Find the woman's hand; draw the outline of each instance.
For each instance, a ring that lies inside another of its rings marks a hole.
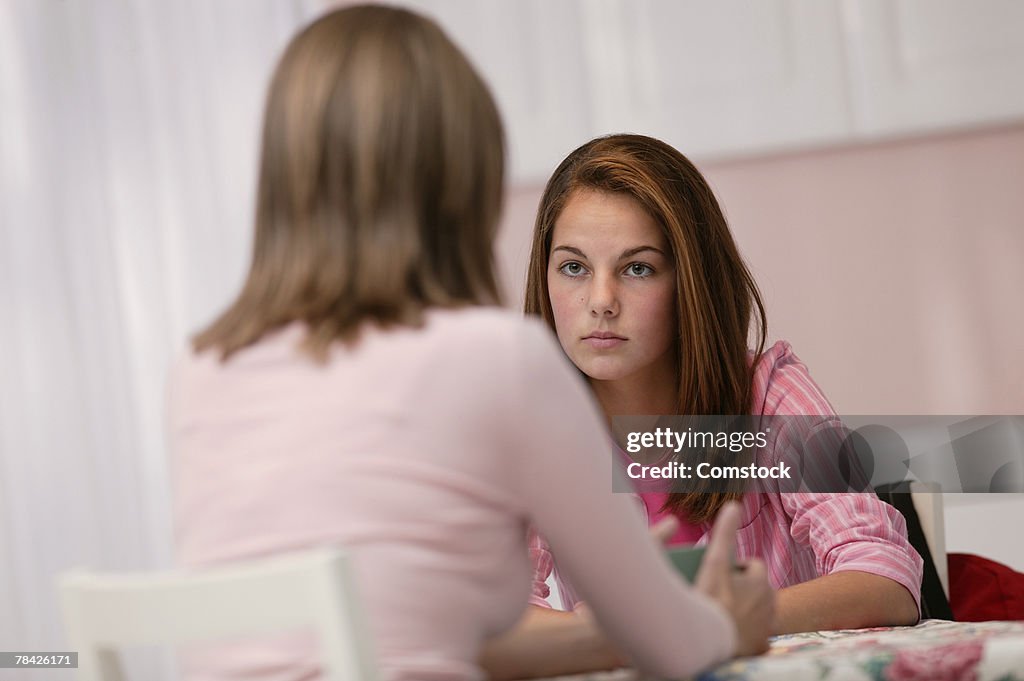
[[[737,570],[732,565],[732,553],[741,517],[741,508],[736,502],[728,502],[719,512],[712,530],[712,535],[696,578],[695,587],[716,601],[729,613],[736,627],[738,636],[736,655],[745,656],[763,653],[768,647],[768,638],[772,632],[775,616],[775,593],[768,580],[766,568],[761,560],[753,559]]]

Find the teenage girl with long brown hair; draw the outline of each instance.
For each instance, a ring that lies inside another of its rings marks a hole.
[[[557,334],[564,353],[585,377],[607,420],[619,415],[795,415],[818,417],[826,424],[835,420],[834,410],[801,361],[785,341],[765,348],[767,320],[758,288],[743,261],[714,194],[696,167],[672,146],[647,136],[621,134],[594,139],[572,152],[551,175],[540,202],[528,270],[525,311],[541,318]],[[774,633],[915,623],[918,618],[922,561],[907,540],[904,517],[873,494],[750,494],[649,492],[640,495],[651,524],[668,517],[679,520],[679,528],[669,543],[704,541],[714,519],[731,497],[743,504],[743,521],[738,537],[738,558],[762,558],[779,597]],[[534,605],[546,606],[546,579],[561,556],[535,534],[532,548],[535,561]],[[558,579],[564,608],[571,610],[580,600],[568,580]],[[528,620],[535,626],[549,626],[565,613],[546,614],[537,607]],[[584,638],[580,650],[601,651],[593,639]],[[608,663],[597,653],[592,658],[596,666]],[[607,445],[594,455],[605,456]]]

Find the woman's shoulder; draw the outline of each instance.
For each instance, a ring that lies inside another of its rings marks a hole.
[[[552,334],[538,318],[524,316],[522,312],[504,308],[482,306],[452,310],[436,310],[431,312],[428,327],[431,333],[448,341],[453,352],[474,354],[481,353],[493,361],[529,356],[538,351],[546,353],[551,351],[553,344]]]
[[[752,397],[754,413],[768,415],[824,415],[836,412],[821,388],[813,379],[807,366],[796,354],[788,342],[781,339],[765,350],[759,358],[754,369]]]
[[[496,331],[512,331],[533,326],[535,320],[524,316],[522,312],[512,309],[494,306],[469,306],[457,308],[434,308],[428,314],[430,328],[447,331],[492,333]]]

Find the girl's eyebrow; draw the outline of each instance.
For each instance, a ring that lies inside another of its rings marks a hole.
[[[628,249],[622,252],[618,259],[620,260],[629,258],[639,253],[647,251],[651,251],[659,254],[665,257],[665,253],[660,249],[653,246],[645,245],[640,246]],[[568,245],[559,245],[552,249],[552,254],[558,251],[566,251],[585,259],[587,258],[583,251],[576,247]]]
[[[643,245],[634,248],[628,249],[620,255],[619,259],[625,259],[644,251],[652,251],[664,256],[665,254],[662,250],[652,246],[647,245]]]
[[[553,248],[552,253],[553,254],[558,251],[566,251],[585,259],[586,255],[579,249],[573,246],[564,245],[560,245]]]

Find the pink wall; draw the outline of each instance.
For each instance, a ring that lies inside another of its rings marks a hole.
[[[851,414],[916,413],[1024,413],[1024,125],[1008,128],[737,161],[698,163],[715,189],[742,250],[766,297],[771,337],[789,339],[840,412]],[[511,304],[520,305],[533,218],[541,187],[523,187],[511,191],[497,250]]]

